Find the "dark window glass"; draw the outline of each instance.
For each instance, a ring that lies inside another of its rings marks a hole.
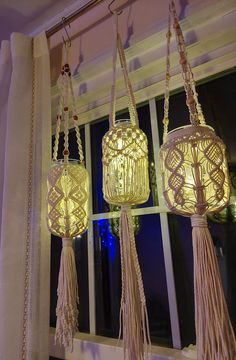
[[[236,267],[236,223],[229,222],[225,224],[219,224],[209,221],[209,227],[215,247],[219,265],[224,290],[232,323],[236,334],[236,306],[235,308],[236,300],[236,279],[235,281]]]
[[[108,120],[103,120],[95,123],[91,125],[91,132],[92,154],[92,167],[93,189],[93,213],[100,213],[112,211],[108,203],[103,199],[102,186],[102,139],[105,134],[109,129],[109,125]],[[158,205],[157,192],[155,170],[153,152],[153,148],[152,139],[150,118],[149,105],[147,104],[138,108],[138,112],[139,122],[140,127],[145,133],[148,139],[149,161],[150,187],[151,192],[149,198],[147,202],[137,206],[140,207],[147,207],[155,205]],[[129,114],[127,113],[117,114],[116,119],[129,118]]]
[[[73,246],[75,254],[75,258],[77,271],[79,292],[79,319],[78,317],[79,325],[79,331],[84,332],[89,332],[89,306],[88,283],[88,268],[87,245],[87,232],[80,237],[76,237],[73,241]],[[60,259],[62,246],[62,242],[60,238],[53,235],[51,237],[51,262],[50,295],[50,326],[55,327],[56,325],[56,314],[57,292],[58,278],[60,263]]]
[[[153,343],[171,345],[171,336],[168,301],[163,251],[159,215],[150,215],[136,216],[135,219],[136,244],[142,273],[148,310],[151,335]],[[102,335],[116,337],[118,336],[119,326],[120,288],[121,284],[120,267],[120,257],[119,240],[117,236],[119,219],[112,220],[99,220],[94,222],[95,260],[96,287],[97,325],[97,334]]]
[[[192,230],[189,218],[172,214],[168,214],[168,218],[170,234],[171,245],[176,291],[178,310],[182,347],[195,342],[194,317],[194,303],[193,280],[193,264],[192,241]]]

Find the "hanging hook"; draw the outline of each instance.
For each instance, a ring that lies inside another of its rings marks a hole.
[[[63,35],[62,36],[62,37],[65,47],[71,47],[71,39],[67,30],[66,25],[67,25],[66,22],[67,21],[66,17],[62,17],[62,24],[67,37],[66,41]],[[68,23],[68,27],[70,28],[70,23]]]
[[[111,10],[111,6],[115,1],[116,0],[112,0],[110,4],[108,5],[108,9],[111,14],[112,15],[116,14],[114,13],[116,12]],[[123,10],[121,10],[117,12],[117,16],[118,15],[122,14]]]

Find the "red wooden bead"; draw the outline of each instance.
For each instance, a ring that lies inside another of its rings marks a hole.
[[[187,61],[185,57],[181,57],[180,61],[179,61],[181,65],[186,64]]]
[[[74,120],[78,120],[78,116],[76,115],[74,115],[73,118]]]
[[[68,111],[68,107],[64,107],[64,111]]]
[[[69,150],[67,149],[66,148],[63,152],[64,157],[65,156],[68,156],[69,154]]]
[[[194,104],[194,99],[195,98],[191,97],[187,100],[187,104],[191,105]]]

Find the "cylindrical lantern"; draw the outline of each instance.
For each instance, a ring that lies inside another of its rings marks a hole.
[[[193,244],[194,272],[195,322],[196,330],[197,360],[233,360],[235,355],[236,347],[234,332],[231,324],[222,286],[216,254],[208,227],[206,218],[206,214],[223,210],[228,204],[230,192],[229,178],[224,144],[211,127],[207,126],[199,103],[194,80],[190,65],[188,62],[183,35],[177,17],[174,1],[169,0],[169,25],[167,37],[166,86],[164,108],[164,127],[163,144],[160,152],[163,192],[168,208],[175,213],[191,217]],[[171,19],[173,17],[173,26],[175,30],[187,101],[187,105],[189,109],[191,125],[168,132],[170,63],[169,57],[170,53]]]
[[[56,312],[57,318],[55,340],[57,341],[67,349],[72,350],[73,342],[73,337],[78,328],[78,290],[77,277],[74,253],[72,246],[72,242],[73,238],[84,233],[88,226],[89,175],[84,165],[84,158],[78,122],[78,113],[76,107],[69,65],[66,63],[62,68],[61,74],[58,80],[60,95],[57,118],[57,123],[53,156],[53,163],[48,173],[47,217],[48,226],[51,233],[62,238],[63,244],[58,281],[57,295],[58,295]],[[79,161],[69,159],[69,129],[68,127],[70,114],[74,122],[78,149]],[[63,159],[58,161],[58,151],[60,128],[62,119],[64,122],[64,142]],[[66,53],[67,55],[67,43],[65,43]]]
[[[111,95],[110,128],[103,138],[102,142],[103,162],[103,188],[104,198],[109,204],[121,206],[121,210],[119,231],[121,258],[121,266],[122,288],[120,315],[123,337],[124,360],[144,360],[145,353],[147,350],[147,345],[150,341],[146,303],[141,272],[138,260],[135,241],[133,221],[131,213],[131,205],[141,204],[147,200],[149,196],[148,153],[147,139],[145,134],[139,129],[138,120],[134,97],[128,75],[127,67],[123,48],[120,36],[117,30],[117,14],[115,14],[115,35],[113,59],[113,81]],[[115,115],[116,62],[117,54],[118,49],[121,65],[123,71],[128,98],[130,119],[116,120]]]
[[[53,164],[48,173],[48,188],[47,205],[48,203],[47,220],[48,226],[51,232],[55,235],[64,238],[72,238],[81,234],[88,228],[88,205],[89,183],[88,173],[84,167],[76,161],[70,161],[66,163],[58,161]]]
[[[150,192],[149,187],[148,162],[148,155],[147,138],[143,131],[136,125],[132,125],[130,120],[118,120],[115,124],[104,136],[102,141],[103,157],[103,190],[104,198],[109,204],[126,205],[133,205],[142,203],[147,201]]]
[[[230,190],[227,164],[225,154],[225,146],[222,141],[215,133],[211,127],[204,125],[194,126],[190,125],[180,128],[178,128],[168,133],[165,143],[161,146],[161,159],[163,187],[163,194],[169,209],[173,212],[187,216],[190,216],[195,214],[204,215],[209,212],[221,211],[228,203]]]

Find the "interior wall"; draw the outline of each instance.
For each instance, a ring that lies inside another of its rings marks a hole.
[[[69,59],[73,74],[76,75],[84,67],[97,58],[111,54],[113,39],[113,20],[108,9],[109,0],[101,3],[87,13],[71,23],[71,27],[68,31],[72,38],[72,45],[70,51]],[[155,0],[118,0],[112,6],[113,10],[117,4],[123,11],[119,18],[119,28],[125,49],[166,27],[166,21],[168,14],[168,1],[164,0],[159,1]],[[57,79],[62,61],[62,35],[66,35],[61,31],[51,37],[50,41],[51,55],[52,80],[53,85]],[[197,5],[203,6],[202,0],[181,0],[176,2],[177,10],[180,19],[182,19],[195,10]],[[215,0],[204,0],[204,7],[217,1]]]
[[[71,27],[68,31],[72,39],[69,57],[81,123],[86,123],[108,114],[110,97],[113,32],[112,17],[108,10],[109,1],[105,0],[88,12],[71,23]],[[112,6],[113,10],[115,5],[123,9],[123,13],[119,16],[119,28],[125,49],[131,80],[137,104],[164,93],[167,19],[168,13],[168,0],[117,0]],[[186,41],[189,59],[194,71],[196,80],[203,79],[236,66],[236,5],[235,0],[203,0],[176,0],[177,9]],[[58,100],[58,91],[56,82],[59,75],[62,62],[62,38],[63,30],[50,37],[52,86],[52,109],[53,119],[55,119]],[[174,36],[171,43],[171,59],[172,71],[171,90],[183,86]],[[118,68],[117,81],[117,111],[127,107],[122,72]]]

